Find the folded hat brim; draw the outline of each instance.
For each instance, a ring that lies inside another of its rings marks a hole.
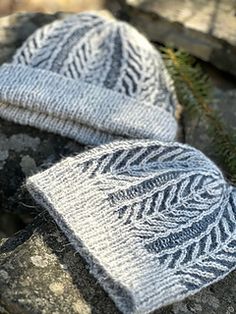
[[[10,64],[4,65],[0,69],[0,117],[22,124],[36,126],[44,130],[49,130],[56,133],[69,136],[75,140],[79,138],[82,143],[87,144],[96,145],[108,142],[113,138],[121,137],[126,138],[145,138],[156,139],[166,141],[172,141],[175,137],[177,128],[177,124],[172,114],[159,107],[144,103],[140,103],[132,98],[102,87],[86,83],[80,80],[76,80],[45,70],[33,68],[21,65]],[[73,132],[66,130],[68,123],[68,130],[72,124],[77,126],[77,130]],[[45,120],[41,119],[38,122],[37,117],[45,116]],[[74,134],[78,132],[81,134],[76,138]],[[62,122],[64,125],[63,132],[61,129]],[[22,114],[19,114],[16,108],[20,110]],[[101,131],[101,138],[97,136]],[[27,112],[28,118],[24,117]]]

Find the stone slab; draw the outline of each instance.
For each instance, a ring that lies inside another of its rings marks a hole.
[[[181,48],[193,55],[205,61],[211,62],[215,66],[236,76],[236,6],[234,1],[230,0],[131,0],[119,0],[123,5],[122,10],[127,14],[129,21],[137,27],[143,32],[147,34],[152,41],[159,42]]]
[[[57,314],[61,313],[80,314],[105,314],[103,313],[115,314],[119,313],[110,299],[90,274],[85,263],[74,250],[58,229],[54,222],[47,215],[43,213],[22,231],[17,234],[12,238],[3,240],[0,249],[0,301],[5,310],[15,314],[21,313],[28,314]]]

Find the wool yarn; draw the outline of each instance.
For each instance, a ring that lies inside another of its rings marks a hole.
[[[93,274],[123,313],[147,313],[160,307],[182,299],[223,278],[236,267],[236,189],[228,184],[217,166],[199,151],[187,145],[176,143],[166,143],[149,140],[133,140],[113,143],[96,148],[76,156],[67,158],[45,171],[37,174],[28,179],[27,184],[29,191],[38,204],[47,209],[78,252],[85,257]]]
[[[168,141],[173,141],[176,135],[177,125],[175,118],[175,112],[177,101],[172,81],[164,65],[160,54],[148,41],[145,37],[127,23],[103,17],[94,13],[83,13],[73,15],[63,20],[58,20],[39,29],[26,40],[23,46],[18,49],[11,63],[0,66],[0,117],[25,125],[29,125],[48,131],[72,138],[84,144],[97,145],[124,138],[138,139],[147,138]]]

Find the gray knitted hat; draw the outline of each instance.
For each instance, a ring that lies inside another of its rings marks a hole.
[[[17,52],[12,63],[0,67],[0,117],[25,125],[29,125],[75,139],[82,143],[96,145],[114,140],[118,138],[146,138],[170,141],[175,138],[177,126],[174,115],[177,101],[172,83],[160,55],[145,38],[132,27],[125,23],[99,16],[92,13],[82,13],[48,25],[36,31]]]
[[[28,188],[35,200],[49,211],[76,249],[83,255],[90,265],[92,272],[123,313],[145,313],[186,297],[215,282],[227,275],[236,265],[236,190],[226,182],[220,170],[199,151],[186,145],[175,143],[169,144],[156,141],[137,141],[117,142],[91,150],[75,157],[68,158],[49,169],[30,178],[27,183]]]

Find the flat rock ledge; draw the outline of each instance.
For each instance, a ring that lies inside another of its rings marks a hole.
[[[152,41],[174,46],[185,50],[191,54],[205,61],[210,62],[217,67],[236,76],[236,9],[235,2],[231,0],[223,0],[221,1],[215,0],[120,0],[121,5],[130,22],[142,31],[147,34]]]

